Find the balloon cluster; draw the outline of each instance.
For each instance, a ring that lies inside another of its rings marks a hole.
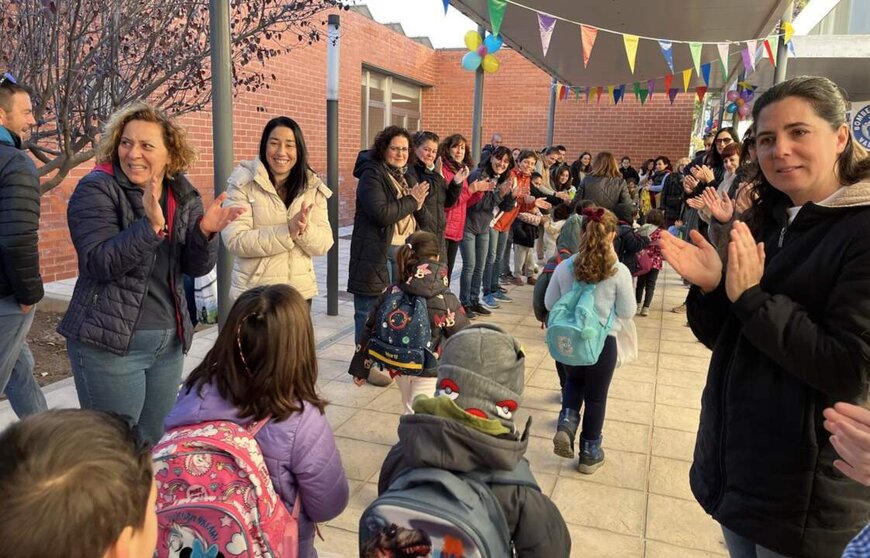
[[[706,134],[718,129],[719,127],[719,123],[718,119],[715,119],[711,116],[707,121],[704,133]]]
[[[478,67],[482,67],[485,72],[492,73],[496,72],[499,68],[500,62],[493,54],[502,48],[503,42],[500,35],[487,35],[485,39],[476,31],[468,31],[465,35],[464,40],[465,44],[469,50],[462,58],[461,63],[463,69],[470,71],[476,71]]]
[[[737,113],[741,118],[746,117],[751,114],[752,110],[750,103],[754,96],[754,89],[744,89],[739,92],[735,90],[730,91],[725,95],[728,102],[725,109],[728,114],[732,114]]]

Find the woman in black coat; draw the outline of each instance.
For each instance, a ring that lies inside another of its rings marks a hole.
[[[424,204],[431,186],[426,182],[418,183],[414,174],[408,170],[408,165],[413,163],[413,151],[410,151],[411,137],[406,129],[391,125],[376,135],[372,149],[359,153],[353,174],[357,178],[356,205],[351,243],[347,292],[354,295],[355,338],[358,343],[369,312],[381,292],[396,279],[396,274],[391,271],[393,256],[405,239],[418,229],[428,230],[432,226],[430,215]]]
[[[694,286],[687,302],[689,324],[700,341],[713,350],[705,389],[690,481],[696,500],[721,524],[731,556],[749,556],[766,549],[765,556],[836,557],[870,518],[870,490],[845,476],[833,465],[836,455],[824,427],[823,410],[839,400],[866,405],[870,372],[870,215],[870,157],[852,137],[845,119],[846,102],[836,85],[825,78],[801,77],[774,86],[758,98],[753,109],[759,167],[758,199],[731,231],[726,270],[713,247],[694,231],[692,245],[663,233],[662,248],[665,259]]]
[[[448,183],[441,174],[441,161],[437,157],[440,138],[435,133],[427,131],[419,131],[413,137],[415,157],[416,161],[410,169],[418,183],[427,182],[430,188],[424,204],[430,218],[427,226],[420,229],[433,233],[438,239],[442,262],[447,262],[447,251],[445,235],[446,221],[445,209],[455,205],[461,195],[464,178],[463,173],[459,173]]]

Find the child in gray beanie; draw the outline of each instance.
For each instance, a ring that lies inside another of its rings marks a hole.
[[[513,337],[492,324],[474,324],[451,336],[445,344],[439,365],[435,397],[417,396],[413,403],[415,414],[402,416],[398,427],[399,442],[391,449],[382,466],[379,481],[379,494],[387,490],[394,479],[411,468],[435,467],[457,473],[477,471],[516,471],[528,466],[524,457],[528,444],[530,418],[520,434],[514,420],[522,401],[525,356],[522,348]],[[504,510],[517,558],[570,556],[570,535],[559,511],[549,498],[529,485],[494,485],[489,487]]]

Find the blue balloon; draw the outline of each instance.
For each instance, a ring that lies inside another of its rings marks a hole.
[[[503,45],[503,41],[500,35],[488,35],[484,41],[484,45],[487,49],[489,54],[496,53]]]
[[[470,71],[474,71],[480,66],[482,59],[478,53],[473,51],[468,51],[463,57],[461,63],[463,69]]]
[[[738,107],[734,102],[730,103],[726,106],[726,110],[729,114],[733,114],[738,111]]]

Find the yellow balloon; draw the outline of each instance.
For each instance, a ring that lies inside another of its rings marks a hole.
[[[467,48],[472,51],[475,51],[479,48],[483,41],[479,33],[475,31],[468,31],[464,37],[464,41]]]
[[[492,73],[496,72],[500,66],[500,62],[494,55],[488,54],[482,59],[481,66],[485,72]]]

